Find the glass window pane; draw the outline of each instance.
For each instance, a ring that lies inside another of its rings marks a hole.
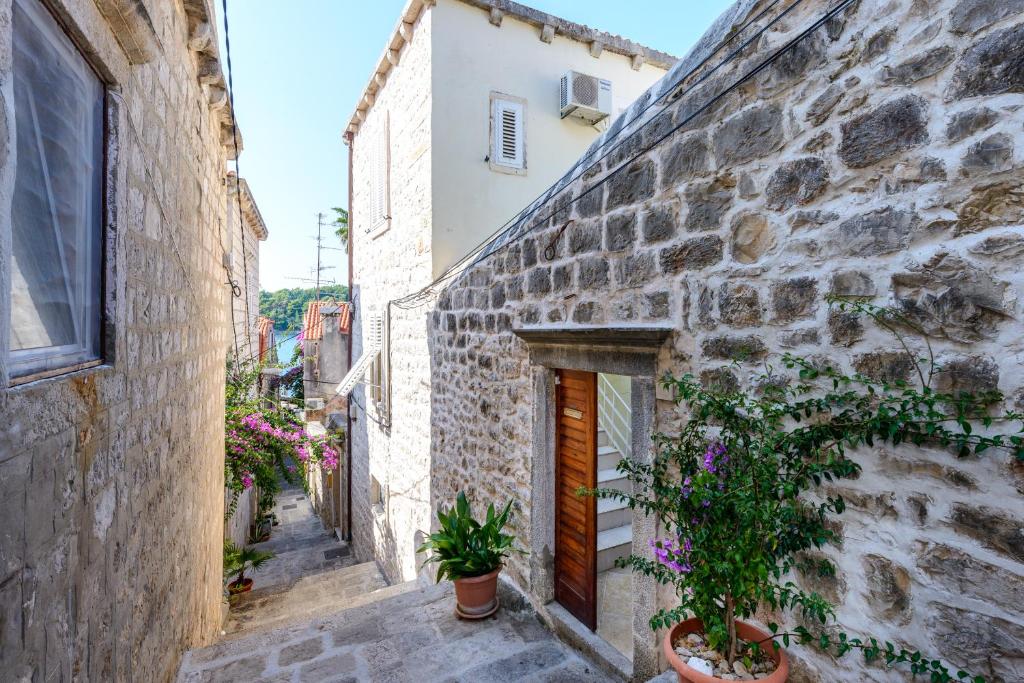
[[[17,139],[17,165],[12,210],[12,247],[11,356],[12,374],[17,375],[60,367],[99,357],[101,302],[103,133],[103,85],[53,18],[37,0],[16,0],[14,7],[14,81]]]

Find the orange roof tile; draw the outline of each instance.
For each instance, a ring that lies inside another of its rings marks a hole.
[[[338,329],[343,334],[349,334],[351,326],[351,305],[347,302],[313,301],[308,304],[304,317],[303,326],[303,340],[320,341],[323,336],[323,328],[324,310],[337,307]]]
[[[266,355],[273,344],[274,340],[274,335],[273,320],[261,315],[257,321],[257,328],[259,344],[259,356],[260,360],[266,360]]]

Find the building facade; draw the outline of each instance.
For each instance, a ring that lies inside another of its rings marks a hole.
[[[608,122],[592,125],[572,116],[560,117],[560,78],[570,70],[611,82],[610,115],[624,108],[666,72],[674,58],[628,41],[511,2],[446,0],[431,2],[410,0],[346,131],[351,161],[351,228],[354,360],[370,361],[379,348],[387,349],[370,365],[352,368],[367,375],[352,399],[352,506],[355,549],[362,559],[377,558],[390,580],[411,579],[418,571],[414,550],[423,531],[430,529],[429,460],[431,378],[424,308],[399,308],[388,303],[420,288],[445,271],[567,171]]]
[[[207,1],[5,0],[0,8],[0,305],[0,573],[0,679],[18,681],[172,680],[182,650],[210,642],[220,629],[222,589],[224,364],[231,334],[225,264],[229,251],[224,160],[234,151],[232,125],[216,45],[215,18]]]
[[[233,293],[231,317],[233,331],[231,352],[244,362],[250,362],[260,357],[259,280],[259,256],[260,242],[265,241],[269,235],[268,229],[261,215],[250,188],[243,177],[240,182],[232,171],[226,179],[228,196],[226,223],[230,237],[228,247]]]
[[[574,177],[557,185],[454,277],[420,296],[419,323],[430,325],[429,472],[417,495],[435,505],[449,503],[460,489],[481,502],[517,498],[515,534],[529,555],[511,557],[504,574],[524,591],[550,624],[612,668],[641,681],[665,666],[647,619],[673,598],[640,574],[630,577],[628,613],[632,642],[625,653],[609,644],[560,593],[558,516],[568,504],[556,480],[562,398],[575,373],[628,377],[632,459],[651,459],[651,433],[676,433],[686,416],[656,384],[665,373],[691,373],[707,384],[746,388],[787,350],[879,379],[915,381],[907,354],[890,334],[825,303],[829,293],[896,307],[928,333],[941,368],[935,386],[946,391],[1000,389],[1010,411],[1024,406],[1021,260],[1024,256],[1024,137],[1020,124],[1024,87],[1020,61],[1024,16],[1019,5],[958,0],[872,0],[804,3],[783,17],[765,1],[742,0],[731,7],[662,82],[621,118],[584,156]],[[793,580],[834,602],[842,629],[903,644],[996,681],[1023,679],[1024,472],[1008,453],[959,458],[944,449],[885,445],[852,454],[863,470],[859,478],[825,487],[848,503],[840,519],[842,542],[821,550],[837,567],[834,576],[798,572]],[[792,649],[795,681],[907,680],[906,669],[887,670],[853,654],[836,660],[805,646]],[[631,516],[631,551],[644,555],[659,529],[638,511]],[[393,386],[422,381],[399,364],[399,344],[392,340]],[[737,43],[751,46],[729,59]]]

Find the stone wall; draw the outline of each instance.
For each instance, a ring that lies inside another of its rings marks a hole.
[[[182,650],[210,642],[220,629],[222,584],[224,363],[230,329],[223,263],[225,203],[223,129],[223,90],[205,1],[135,3],[47,1],[115,94],[108,97],[107,254],[105,365],[13,387],[0,369],[0,650],[0,679],[16,681],[167,681],[173,679]],[[10,205],[15,172],[14,103],[11,67],[11,1],[2,1],[0,11],[0,302],[9,299]],[[0,327],[0,359],[5,355],[9,333],[5,302]]]
[[[364,328],[369,313],[384,314],[388,302],[424,285],[431,279],[431,23],[432,12],[423,12],[413,27],[412,39],[403,48],[399,60],[351,143],[352,169],[351,241],[353,252],[353,358],[357,359],[363,350]],[[377,559],[389,581],[407,580],[415,575],[413,530],[429,528],[430,365],[424,328],[429,309],[404,310],[391,308],[392,376],[402,378],[391,386],[391,404],[395,406],[394,415],[374,405],[368,389],[361,385],[353,392],[352,454],[352,502],[354,550],[361,560]],[[386,124],[389,130],[390,220],[388,230],[371,234],[369,221],[374,137]],[[381,484],[385,498],[382,514],[374,515],[370,501],[371,475]]]
[[[228,196],[226,204],[226,227],[230,233],[229,250],[231,257],[231,278],[240,287],[241,295],[232,297],[232,320],[234,328],[230,351],[235,354],[235,342],[238,346],[237,356],[246,361],[255,357],[259,351],[258,321],[259,313],[259,255],[260,241],[266,239],[265,227],[259,217],[248,186],[243,179],[241,197],[237,194],[235,177],[230,173],[227,179]],[[239,203],[241,203],[241,221],[239,217]]]
[[[805,2],[705,80],[691,75],[681,97],[669,97],[646,112],[642,131],[619,120],[585,158],[578,177],[538,203],[517,234],[447,286],[429,320],[432,370],[431,498],[449,501],[460,488],[478,499],[519,498],[515,530],[524,548],[535,547],[530,519],[544,515],[553,502],[530,495],[535,405],[529,350],[511,331],[520,327],[656,325],[675,330],[659,353],[657,374],[693,372],[706,381],[744,387],[783,351],[830,359],[844,368],[878,377],[911,379],[911,367],[893,336],[829,307],[823,297],[832,292],[899,307],[928,330],[944,371],[936,379],[946,389],[1000,388],[1018,410],[1024,403],[1024,335],[1021,327],[1024,243],[1024,136],[1022,132],[1024,5],[973,0],[859,0],[747,79],[739,80],[838,3]],[[835,600],[843,628],[909,645],[1000,681],[1024,678],[1024,607],[1024,471],[1000,454],[958,459],[943,451],[886,446],[853,454],[864,474],[835,487],[850,504],[842,519],[843,543],[825,550],[839,568],[832,581],[798,580]],[[905,680],[908,672],[868,668],[857,655],[835,661],[802,647],[796,680]],[[743,0],[732,7],[652,94],[661,94],[767,3]],[[544,592],[531,584],[530,557],[512,557],[507,574],[536,598]],[[685,417],[659,394],[654,429],[671,433]],[[654,642],[640,622],[636,638]],[[636,538],[634,548],[646,553],[646,538]],[[623,116],[636,115],[647,98]]]
[[[238,497],[234,513],[224,521],[224,538],[231,541],[240,547],[247,545],[250,541],[250,531],[256,518],[258,503],[257,489],[251,488],[241,493]],[[232,491],[225,489],[224,494],[225,499],[224,504],[226,509],[231,503]]]

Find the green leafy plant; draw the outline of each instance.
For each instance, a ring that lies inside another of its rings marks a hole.
[[[459,492],[454,508],[447,511],[440,507],[437,514],[441,529],[434,533],[418,548],[417,552],[431,552],[424,564],[439,562],[436,579],[439,583],[444,577],[452,580],[485,575],[500,567],[505,557],[515,550],[513,536],[501,532],[508,521],[513,501],[509,501],[501,512],[497,513],[493,504],[489,505],[484,523],[475,520],[464,492]]]
[[[335,234],[342,243],[344,247],[347,251],[349,234],[349,214],[346,209],[339,207],[333,207],[331,211],[335,212],[335,216],[331,224],[335,227]]]
[[[287,288],[271,291],[261,290],[259,296],[259,314],[274,320],[274,326],[278,333],[279,339],[289,336],[302,328],[304,315],[309,302],[317,299],[317,289],[311,288]],[[322,284],[319,292],[321,298],[331,298],[341,301],[348,301],[348,291],[345,285]]]
[[[250,546],[240,547],[227,539],[224,543],[223,554],[224,574],[225,580],[235,577],[231,584],[240,585],[245,581],[245,572],[258,569],[275,556],[272,552],[258,550]]]
[[[894,313],[864,302],[832,301],[845,310],[866,315],[894,333],[918,368],[919,388],[903,382],[884,383],[859,374],[847,375],[829,364],[789,355],[782,356],[783,374],[769,368],[753,382],[756,392],[704,386],[691,375],[664,378],[663,385],[674,393],[677,405],[685,406],[686,421],[679,435],[655,434],[652,463],[622,460],[617,467],[632,483],[632,493],[607,488],[581,491],[603,498],[617,499],[656,517],[667,536],[650,541],[653,558],[635,554],[616,562],[674,587],[679,605],[659,612],[649,621],[652,629],[666,628],[693,615],[701,620],[709,644],[723,653],[729,662],[754,653],[739,651],[735,620],[751,617],[761,604],[777,611],[796,610],[804,623],[786,632],[769,623],[772,644],[814,644],[839,656],[857,648],[869,660],[908,664],[914,674],[928,674],[933,682],[950,681],[954,676],[939,660],[872,638],[856,638],[826,627],[834,617],[834,607],[816,593],[803,590],[791,580],[793,570],[807,570],[807,551],[837,540],[831,520],[846,509],[843,497],[819,488],[825,483],[857,476],[862,467],[848,455],[851,450],[883,443],[952,449],[962,457],[1001,448],[1024,460],[1024,414],[993,414],[993,407],[1004,398],[997,392],[951,394],[934,391],[929,382],[939,371],[929,344],[926,358],[914,358],[904,332],[914,327]],[[812,571],[835,571],[830,562],[821,559]],[[1008,433],[1011,423],[1020,423],[1017,433]],[[967,672],[956,671],[957,680],[971,677]]]

